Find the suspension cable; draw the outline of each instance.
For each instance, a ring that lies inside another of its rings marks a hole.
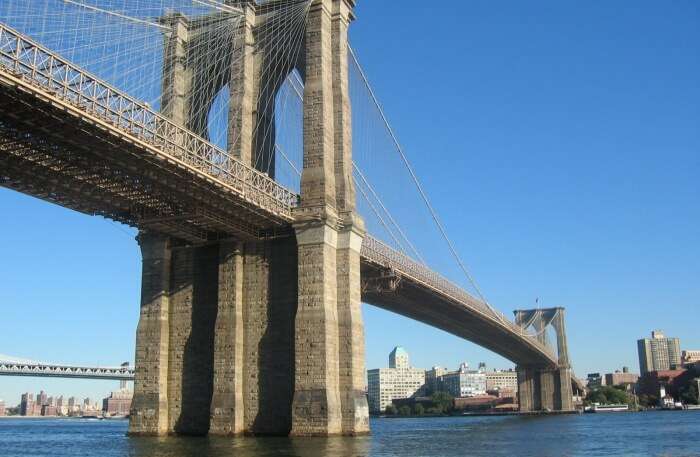
[[[458,254],[454,245],[447,233],[419,180],[405,154],[382,108],[356,55],[351,46],[348,46],[349,51],[355,63],[369,93],[383,121],[400,156],[420,194],[443,238],[446,242],[452,255],[467,278],[474,288],[478,295],[491,311],[501,319],[504,319],[501,313],[495,310],[488,302]]]

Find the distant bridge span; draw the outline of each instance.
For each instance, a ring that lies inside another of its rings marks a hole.
[[[41,377],[76,378],[99,380],[107,380],[130,381],[134,381],[135,370],[127,366],[111,367],[102,367],[48,363],[28,360],[15,359],[10,357],[0,356],[0,376],[18,376]]]

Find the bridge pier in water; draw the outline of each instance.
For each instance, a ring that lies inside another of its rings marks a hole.
[[[564,321],[565,308],[550,308],[548,309],[524,310],[515,310],[515,323],[525,330],[532,324],[536,332],[536,337],[542,345],[547,343],[546,327],[551,324],[556,333],[556,343],[558,363],[556,367],[542,366],[520,365],[516,367],[518,379],[518,394],[519,408],[521,412],[548,411],[573,411],[573,404],[572,381]]]
[[[293,215],[292,233],[265,240],[228,239],[193,246],[157,233],[143,232],[138,237],[144,259],[141,313],[137,334],[135,393],[129,430],[130,434],[261,434],[315,436],[369,433],[368,405],[364,391],[364,334],[360,303],[360,251],[366,230],[356,211],[352,171],[351,118],[348,81],[348,27],[353,18],[353,0],[315,0],[310,3],[301,56],[283,64],[282,76],[297,67],[304,78],[304,165],[301,178],[301,200]],[[253,103],[268,77],[277,91],[279,75],[262,74],[267,56],[231,60],[231,128],[241,136],[230,148],[236,157],[273,176],[274,168],[256,158],[270,156],[268,141],[253,136],[252,125],[274,123],[274,114]],[[173,61],[164,63],[164,109],[172,120],[205,137],[206,119],[197,118],[213,100],[189,100],[192,87],[202,84],[226,85],[227,81],[205,81],[207,70],[184,68],[183,62],[203,59],[182,59],[188,49],[187,40],[200,40],[197,29],[203,22],[190,25],[186,18],[167,18],[174,31],[166,45],[173,49]],[[266,15],[265,7],[249,2],[239,2],[245,13],[245,41],[251,40],[257,14]],[[200,45],[189,49],[209,49]]]

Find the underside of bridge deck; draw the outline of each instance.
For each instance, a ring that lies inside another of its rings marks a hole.
[[[158,231],[186,241],[196,243],[234,236],[244,240],[291,234],[289,222],[257,209],[254,205],[223,191],[214,179],[207,180],[181,165],[150,153],[138,144],[80,116],[72,116],[53,100],[47,99],[0,82],[0,173],[0,185],[91,215],[100,215],[142,229]]]
[[[362,301],[427,324],[473,342],[495,352],[516,363],[531,366],[552,367],[554,362],[534,345],[527,344],[527,338],[516,334],[492,318],[484,315],[422,284],[414,282],[405,277],[388,275],[385,269],[364,259],[362,266],[362,276],[363,280]]]

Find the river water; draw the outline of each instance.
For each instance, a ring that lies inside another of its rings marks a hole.
[[[468,417],[372,419],[372,436],[357,438],[311,438],[303,439],[273,438],[133,438],[125,436],[127,421],[102,421],[75,419],[0,419],[0,457],[56,457],[97,456],[106,457],[260,457],[391,456],[405,457],[420,456],[524,456],[528,457],[569,456],[700,456],[700,411],[617,413],[538,417]]]

